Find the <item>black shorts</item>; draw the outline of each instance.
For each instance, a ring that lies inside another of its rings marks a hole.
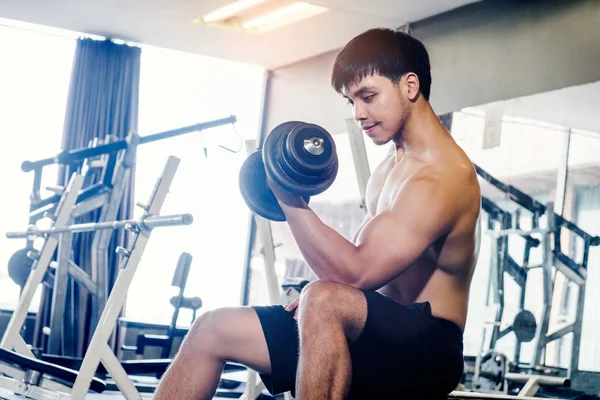
[[[454,390],[460,381],[463,373],[463,335],[461,329],[453,322],[432,316],[429,303],[420,303],[404,306],[389,297],[374,291],[363,291],[368,305],[368,314],[365,326],[360,336],[350,347],[352,366],[351,399],[391,398],[400,399],[439,399]],[[255,306],[265,335],[271,362],[271,375],[259,375],[268,391],[273,395],[290,391],[295,395],[295,383],[299,350],[297,321],[293,317],[293,312],[288,312],[281,306]]]

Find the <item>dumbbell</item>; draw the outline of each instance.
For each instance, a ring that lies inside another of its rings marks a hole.
[[[317,125],[299,121],[290,121],[278,125],[266,136],[262,149],[251,154],[245,161],[240,169],[239,180],[240,191],[244,200],[251,211],[264,218],[273,221],[286,221],[285,216],[267,182],[267,177],[284,190],[291,194],[301,196],[308,204],[311,196],[319,194],[329,188],[336,178],[338,169],[338,161],[335,143],[331,135],[324,129]]]

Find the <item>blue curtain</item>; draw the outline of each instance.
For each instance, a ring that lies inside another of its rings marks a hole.
[[[141,48],[123,44],[117,44],[110,40],[101,41],[84,38],[77,41],[67,105],[62,143],[62,151],[85,147],[95,138],[104,139],[109,134],[119,139],[127,137],[130,132],[138,130],[138,114]],[[84,355],[95,326],[91,326],[89,317],[93,303],[86,290],[71,281],[69,288],[65,310],[65,328],[69,326],[66,322],[69,318],[74,317],[75,325],[74,332],[62,331],[70,338],[61,350],[62,355],[80,357]],[[92,232],[75,234],[71,256],[73,261],[90,274]],[[117,245],[126,246],[127,235],[122,231],[114,231],[109,249],[108,287],[112,289],[118,268],[115,250]],[[134,172],[132,171],[117,219],[131,219],[133,212]],[[80,165],[61,166],[57,182],[64,186],[68,181],[70,176]],[[92,222],[99,217],[98,210],[95,214],[87,215],[77,220],[77,223]],[[115,331],[113,343],[117,340]]]

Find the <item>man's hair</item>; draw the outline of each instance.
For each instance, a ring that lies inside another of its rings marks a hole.
[[[422,42],[406,33],[386,28],[376,28],[367,31],[355,37],[345,45],[343,49],[337,55],[332,69],[331,82],[332,87],[339,93],[345,88],[357,83],[365,77],[376,73],[389,79],[396,85],[406,73],[413,72],[418,76],[420,84],[420,91],[424,98],[429,101],[431,82],[431,77],[429,56],[425,47]]]

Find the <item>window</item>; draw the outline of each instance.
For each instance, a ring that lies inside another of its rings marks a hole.
[[[186,290],[186,296],[199,296],[203,301],[203,311],[220,307],[239,305],[249,212],[238,190],[238,171],[247,154],[241,139],[255,139],[258,133],[264,77],[264,71],[258,67],[143,46],[141,65],[139,132],[141,136],[234,115],[238,121],[234,127],[227,125],[202,132],[196,132],[140,146],[136,168],[135,201],[145,203],[168,157],[172,155],[182,159],[161,214],[191,213],[195,218],[192,226],[161,228],[154,230],[129,291],[127,300],[126,317],[132,320],[155,323],[169,323],[173,312],[169,299],[177,290],[170,285],[180,252],[189,252],[193,259]],[[191,315],[181,314],[181,325],[191,321]],[[236,153],[224,149],[218,145],[237,151],[242,150]],[[137,209],[134,217],[139,217],[141,210]]]
[[[23,231],[27,228],[29,207],[29,198],[33,182],[33,175],[22,172],[19,167],[24,160],[35,160],[52,156],[57,153],[60,147],[75,43],[71,38],[14,27],[12,21],[0,21],[0,52],[2,59],[0,66],[0,108],[2,116],[0,120],[0,130],[3,134],[4,143],[0,148],[0,168],[3,172],[4,182],[4,198],[0,213],[2,228],[0,236],[0,258],[6,266],[11,255],[17,250],[24,247],[26,241],[17,239],[7,239],[5,233],[9,231]],[[17,306],[19,295],[19,287],[9,278],[7,268],[0,268],[0,308],[12,310]],[[42,188],[56,184],[57,170],[55,165],[44,169],[43,174]],[[38,310],[40,290],[30,307],[31,312]],[[42,198],[51,194],[46,191],[42,191]]]

